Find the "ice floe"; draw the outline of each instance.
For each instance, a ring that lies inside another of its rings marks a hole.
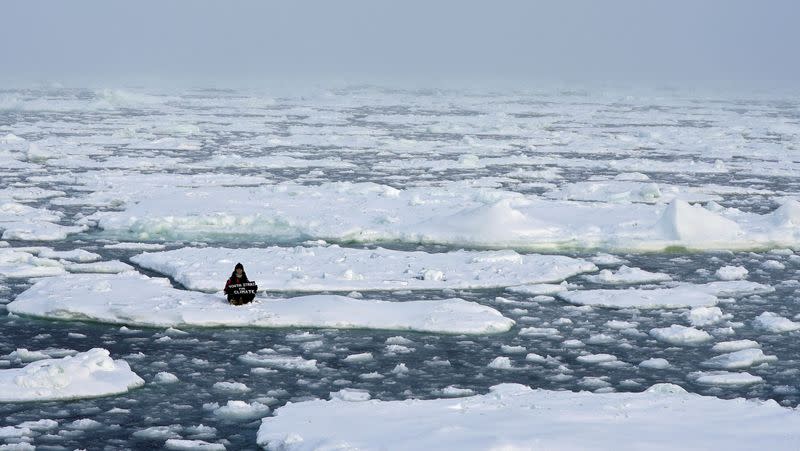
[[[541,284],[523,285],[508,287],[506,289],[507,291],[517,293],[534,296],[546,295],[550,295],[569,289],[566,283],[561,284]]]
[[[164,448],[169,450],[186,451],[200,450],[201,451],[225,451],[226,449],[225,445],[221,443],[212,443],[201,440],[195,440],[171,438],[165,441]]]
[[[720,321],[725,317],[719,307],[695,307],[685,314],[690,323],[694,326],[700,327],[714,324]]]
[[[748,348],[716,356],[709,359],[702,363],[703,366],[728,370],[735,369],[742,369],[767,362],[773,362],[778,360],[776,356],[772,355],[765,355],[761,349]]]
[[[639,368],[656,369],[665,369],[671,366],[668,360],[661,358],[650,358],[639,363]]]
[[[153,378],[153,382],[159,384],[169,384],[176,383],[180,381],[178,377],[172,373],[162,371],[157,373]]]
[[[268,406],[256,401],[249,403],[239,400],[231,400],[225,405],[213,409],[213,414],[217,417],[225,421],[234,422],[250,420],[262,417],[271,410]]]
[[[745,450],[755,448],[782,450],[794,449],[800,436],[800,412],[778,406],[775,402],[722,399],[687,393],[679,387],[669,384],[657,385],[642,393],[597,393],[536,390],[517,384],[502,384],[491,387],[489,394],[450,399],[387,401],[376,400],[349,402],[337,398],[288,404],[263,420],[256,441],[265,449],[299,450],[341,447],[364,449],[376,449],[386,446],[387,437],[391,437],[392,447],[399,449],[448,449],[471,450],[502,449],[529,449],[532,443],[543,449],[625,449],[660,448]],[[397,433],[397,424],[403,424],[402,434]]]
[[[65,264],[65,269],[71,273],[107,273],[112,274],[135,270],[132,266],[118,260],[112,260],[110,261],[106,261],[86,263],[71,263]]]
[[[714,274],[721,280],[733,280],[744,279],[749,273],[747,269],[741,266],[725,266],[718,269]]]
[[[763,382],[763,378],[759,376],[753,375],[747,372],[711,371],[713,372],[695,372],[688,375],[690,379],[692,379],[697,383],[702,385],[723,386],[740,386],[757,384]]]
[[[659,340],[674,345],[687,346],[701,344],[712,340],[712,336],[708,333],[699,329],[678,325],[672,325],[665,328],[655,328],[650,330],[650,335]]]
[[[87,229],[86,225],[74,226],[67,226],[49,222],[38,221],[28,222],[12,222],[0,222],[0,227],[3,231],[1,238],[5,240],[50,241],[55,241],[64,240],[68,235],[78,233]]]
[[[285,299],[261,299],[245,306],[232,306],[219,296],[173,288],[167,279],[152,278],[134,273],[129,272],[114,275],[98,274],[67,275],[40,280],[6,307],[13,313],[57,319],[88,320],[120,324],[165,327],[195,326],[204,327],[309,327],[364,328],[476,334],[505,332],[513,326],[514,321],[503,316],[496,310],[476,303],[454,298],[442,300],[398,302],[356,299],[333,295],[304,296]]]
[[[8,278],[24,278],[45,277],[61,275],[66,273],[63,265],[58,261],[46,258],[37,257],[30,253],[17,250],[13,248],[0,248],[0,276]]]
[[[791,332],[800,330],[800,322],[796,322],[772,312],[764,312],[753,320],[755,327],[773,333],[778,333]]]
[[[15,248],[16,250],[30,253],[42,258],[61,260],[66,260],[70,262],[83,263],[93,262],[101,259],[101,256],[93,252],[87,251],[83,249],[76,249],[65,251],[59,251],[46,247],[25,247],[23,248]]]
[[[134,373],[125,360],[113,360],[106,349],[95,348],[88,351],[57,359],[45,359],[37,360],[21,368],[17,368],[0,370],[0,402],[46,401],[87,398],[120,394],[144,384],[144,380]]]
[[[589,354],[576,357],[577,362],[593,364],[599,363],[612,362],[617,361],[617,357],[613,355],[609,354]]]
[[[615,273],[608,269],[601,270],[598,274],[592,275],[586,275],[582,278],[594,283],[611,284],[635,284],[661,282],[668,281],[672,279],[668,274],[651,272],[638,268],[622,265]]]
[[[689,202],[702,202],[714,200],[721,200],[720,196],[713,194],[713,190],[704,187],[700,188],[693,188],[652,182],[643,174],[645,178],[638,180],[629,180],[630,174],[619,174],[615,180],[584,181],[564,185],[545,194],[548,197],[556,199],[620,203],[640,202],[645,203],[667,203],[677,199]]]
[[[597,270],[593,263],[570,257],[554,255],[520,254],[514,251],[460,251],[441,253],[411,252],[382,249],[350,249],[333,245],[325,247],[277,247],[241,249],[207,248],[184,248],[160,253],[146,253],[133,257],[132,261],[144,267],[170,276],[189,289],[210,292],[220,291],[235,264],[242,261],[250,278],[258,281],[259,290],[272,291],[378,290],[465,288],[485,288],[545,282],[557,282],[579,273]]]
[[[714,352],[733,352],[745,349],[760,348],[760,344],[752,340],[744,339],[743,340],[739,340],[719,342],[714,345],[711,349]]]
[[[598,248],[654,251],[676,246],[694,249],[741,249],[798,245],[800,241],[800,204],[794,200],[785,200],[782,206],[768,214],[747,213],[733,208],[709,209],[677,199],[665,205],[595,203],[553,200],[501,190],[466,188],[455,182],[434,189],[411,187],[401,190],[379,184],[340,182],[309,186],[288,183],[253,188],[231,187],[154,187],[150,190],[116,189],[125,192],[125,211],[98,212],[86,219],[107,231],[144,240],[165,239],[193,239],[212,236],[222,239],[238,240],[243,237],[263,239],[293,239],[306,237],[337,241],[377,242],[384,241],[420,242],[527,249]]]
[[[633,288],[625,289],[605,289],[566,291],[557,292],[556,296],[572,304],[581,305],[617,308],[670,308],[693,307],[708,307],[716,305],[719,301],[718,296],[739,296],[773,292],[774,288],[758,283],[746,281],[718,281],[705,284],[685,284],[670,288],[642,289]]]

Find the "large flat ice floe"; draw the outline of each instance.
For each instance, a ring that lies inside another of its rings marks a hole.
[[[106,349],[95,348],[88,351],[57,359],[48,359],[38,360],[20,368],[0,370],[0,402],[47,401],[88,398],[119,394],[144,384],[144,380],[134,373],[125,360],[113,360]]]
[[[64,214],[41,208],[36,208],[15,202],[8,202],[0,193],[0,239],[9,240],[23,240],[54,241],[66,239],[67,235],[77,233],[86,229],[85,225],[77,226],[68,226],[56,224]]]
[[[701,307],[713,306],[717,304],[720,296],[731,297],[767,293],[774,291],[772,287],[754,282],[746,281],[718,281],[705,284],[687,284],[669,288],[643,289],[605,289],[570,291],[561,291],[555,294],[562,299],[573,304],[615,308],[668,308]]]
[[[281,291],[438,289],[448,288],[459,289],[501,287],[525,284],[559,282],[572,275],[597,270],[596,266],[590,262],[565,256],[532,254],[522,255],[510,250],[489,252],[460,251],[443,253],[410,252],[381,249],[348,249],[334,245],[326,247],[277,247],[242,249],[208,248],[186,248],[164,252],[146,253],[133,257],[132,261],[142,266],[170,276],[189,289],[210,292],[220,291],[236,262],[243,262],[249,277],[257,281],[260,290]]]
[[[712,449],[739,450],[763,449],[778,450],[795,450],[800,439],[800,412],[781,407],[773,401],[726,400],[687,393],[679,387],[668,384],[659,384],[642,393],[600,393],[535,390],[516,384],[500,384],[492,387],[488,394],[456,399],[389,401],[347,401],[334,395],[330,401],[319,400],[289,404],[278,409],[273,417],[264,418],[257,437],[258,444],[266,449],[289,451],[324,449],[392,449],[413,450],[454,449],[462,450],[517,449],[583,449],[616,450],[665,449],[699,450]]]
[[[386,241],[420,242],[527,249],[598,248],[651,251],[677,246],[695,249],[741,249],[777,246],[787,247],[800,244],[800,202],[787,200],[774,212],[762,215],[714,205],[704,207],[676,199],[668,204],[622,204],[557,200],[495,189],[473,187],[455,182],[434,188],[412,187],[401,190],[379,184],[341,182],[307,186],[287,182],[272,186],[187,188],[163,187],[137,191],[125,186],[110,186],[103,196],[113,196],[115,190],[121,193],[119,201],[126,205],[125,211],[99,212],[89,217],[86,221],[115,234],[142,239],[187,239],[208,238],[233,240],[318,238],[333,241],[377,242]]]
[[[61,276],[40,280],[7,305],[8,312],[55,319],[86,320],[119,324],[162,327],[192,326],[205,327],[297,327],[354,328],[405,330],[440,333],[469,334],[498,333],[508,331],[515,323],[492,308],[457,298],[444,300],[397,302],[355,299],[337,295],[318,295],[279,299],[258,299],[254,303],[243,306],[231,306],[220,296],[172,288],[167,279],[149,277],[132,272],[117,274],[85,274]]]

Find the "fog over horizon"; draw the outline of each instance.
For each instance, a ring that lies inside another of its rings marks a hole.
[[[563,2],[385,1],[212,2],[206,1],[141,2],[129,3],[97,1],[68,2],[40,1],[4,3],[0,43],[0,80],[6,87],[54,82],[68,86],[231,86],[280,84],[386,82],[436,86],[457,82],[489,85],[500,82],[628,83],[642,85],[744,85],[757,88],[800,87],[800,61],[794,56],[800,39],[800,4],[789,1],[676,1],[666,2],[623,0],[604,2],[576,0]]]

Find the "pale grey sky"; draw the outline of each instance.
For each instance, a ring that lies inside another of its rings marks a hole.
[[[20,81],[57,81],[67,83],[125,83],[165,81],[221,85],[251,80],[325,80],[378,81],[383,79],[428,81],[501,79],[595,81],[655,80],[669,82],[711,80],[798,84],[800,69],[797,46],[800,42],[800,1],[683,0],[445,1],[390,0],[336,1],[131,1],[79,1],[9,0],[0,4],[0,79]]]

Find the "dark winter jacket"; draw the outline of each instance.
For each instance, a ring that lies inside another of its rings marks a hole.
[[[237,277],[235,271],[234,271],[231,276],[226,282],[224,290],[225,294],[229,294],[229,286],[242,283],[249,282],[246,273],[243,271],[241,278]]]

